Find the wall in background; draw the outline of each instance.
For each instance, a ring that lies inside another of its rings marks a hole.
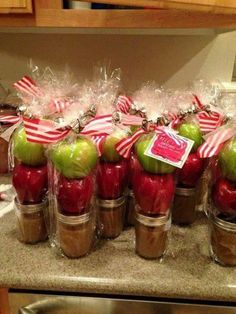
[[[105,59],[111,60],[114,67],[121,67],[123,74],[124,89],[131,91],[139,87],[142,81],[154,80],[169,87],[175,87],[182,86],[197,77],[205,77],[211,79],[219,79],[226,82],[231,82],[236,48],[236,31],[215,36],[211,35],[195,35],[191,36],[175,35],[107,35],[63,34],[26,34],[18,33],[0,34],[0,78],[3,83],[8,86],[28,72],[27,64],[30,58],[38,65],[44,67],[49,65],[55,70],[62,70],[67,64],[78,78],[91,77],[93,67],[97,62]]]

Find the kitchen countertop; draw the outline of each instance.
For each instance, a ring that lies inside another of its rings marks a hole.
[[[134,232],[132,228],[123,232],[121,236],[114,240],[102,242],[96,250],[86,257],[76,260],[72,260],[59,256],[45,243],[32,246],[19,243],[16,238],[15,221],[14,213],[11,211],[0,218],[0,287],[8,287],[22,289],[26,289],[94,293],[104,293],[108,294],[144,296],[170,298],[192,299],[199,300],[236,301],[236,268],[226,268],[218,265],[211,261],[208,251],[208,237],[206,221],[202,218],[190,228],[172,227],[168,250],[166,255],[162,262],[145,260],[137,256],[134,252]]]

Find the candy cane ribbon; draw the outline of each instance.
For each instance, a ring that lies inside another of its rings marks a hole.
[[[0,123],[10,124],[14,124],[20,121],[21,118],[19,116],[7,115],[0,115]]]
[[[20,80],[13,84],[14,87],[21,92],[27,95],[29,95],[33,97],[39,97],[43,95],[43,93],[37,86],[34,80],[27,76],[23,76]]]
[[[112,115],[103,115],[94,118],[88,122],[88,123],[84,128],[81,133],[83,135],[90,135],[93,142],[96,146],[97,147],[98,155],[101,156],[103,147],[103,144],[107,135],[111,134],[113,130],[113,125],[112,121],[113,121]]]
[[[120,121],[123,125],[128,126],[142,126],[142,124],[144,120],[144,118],[138,116],[126,114],[121,114],[121,121]]]
[[[212,131],[219,127],[222,123],[223,119],[223,116],[218,112],[213,111],[209,113],[204,111],[201,112],[196,115],[196,116],[198,120],[200,128],[202,132],[207,133]]]
[[[37,98],[44,97],[45,95],[43,91],[38,87],[35,81],[31,78],[27,76],[23,76],[20,80],[13,84],[14,87],[19,91],[25,95]],[[68,101],[62,98],[58,98],[60,99],[52,99],[48,106],[50,107],[51,113],[61,113],[68,107],[73,103]]]
[[[32,142],[42,144],[48,144],[55,143],[65,138],[70,131],[70,128],[63,129],[57,128],[56,124],[53,122],[48,120],[36,119],[32,119],[24,117],[23,118],[24,126],[28,142]]]
[[[81,134],[85,135],[94,136],[104,136],[112,133],[113,129],[113,125],[112,120],[113,120],[112,115],[103,115],[94,118],[88,122],[82,131]]]
[[[132,101],[130,97],[122,95],[120,95],[117,100],[117,102],[115,106],[118,111],[124,113],[124,114],[128,114],[130,110],[132,105]]]
[[[98,135],[100,136],[93,136],[91,137],[93,142],[97,148],[98,153],[99,157],[102,155],[103,144],[106,138],[106,136]]]
[[[12,134],[21,121],[23,122],[27,138],[27,141],[42,144],[46,144],[55,143],[62,139],[69,133],[70,129],[68,128],[63,130],[57,127],[55,123],[51,121],[47,120],[37,119],[31,119],[26,117],[14,116],[9,116],[5,115],[0,117],[0,122],[5,123],[11,124],[15,126],[15,129],[12,125],[11,134]],[[6,131],[1,134],[1,137],[5,138],[5,132],[8,139],[11,137],[7,129]]]
[[[200,100],[196,94],[193,94],[194,99],[193,100],[193,104],[197,106],[199,108],[197,109],[204,110],[205,110],[205,107]]]
[[[121,141],[116,144],[116,149],[119,154],[123,157],[125,158],[129,158],[131,154],[133,146],[138,139],[139,139],[141,135],[147,133],[144,129],[140,129],[135,132],[130,137],[122,139]]]
[[[206,136],[206,140],[198,149],[198,153],[199,157],[204,158],[206,158],[214,156],[218,154],[224,143],[225,142],[231,138],[236,134],[236,127],[230,127],[226,125],[225,125],[208,134],[207,138]]]
[[[203,110],[195,116],[197,117],[199,124],[199,126],[202,132],[207,133],[213,131],[221,125],[223,120],[223,115],[220,113],[214,110],[209,111],[211,112],[206,112],[205,107],[201,102],[197,95],[193,95],[194,99],[193,103],[196,105],[197,105],[198,109]]]

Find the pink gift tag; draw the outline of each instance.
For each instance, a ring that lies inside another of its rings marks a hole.
[[[145,153],[148,156],[164,162],[172,165],[179,168],[182,168],[189,154],[194,143],[193,141],[187,138],[178,135],[170,129],[166,128],[161,128],[163,129],[158,129]]]

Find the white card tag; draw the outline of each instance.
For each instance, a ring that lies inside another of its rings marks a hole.
[[[153,137],[150,144],[144,153],[146,155],[166,163],[174,166],[178,168],[182,168],[190,152],[193,145],[194,145],[194,141],[184,137],[178,135],[174,132],[166,128],[162,128],[164,129],[157,130],[156,134]]]

